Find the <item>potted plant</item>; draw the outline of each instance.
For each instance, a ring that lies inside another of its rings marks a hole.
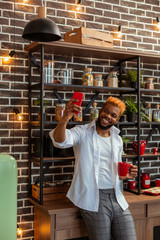
[[[133,122],[137,121],[137,112],[138,114],[137,103],[136,98],[132,98],[130,94],[129,98],[128,96],[125,101],[126,107],[127,118],[129,122]],[[149,119],[147,115],[145,113],[145,108],[144,108],[142,103],[140,103],[140,116],[141,116],[143,120],[148,121],[149,121]]]
[[[129,83],[130,81],[130,86],[134,88],[137,88],[137,70],[133,70],[129,69],[131,70],[127,70],[127,74],[126,74],[125,78]],[[145,85],[145,83],[143,81],[142,74],[143,76],[143,72],[141,69],[140,74],[140,85],[143,89]]]
[[[124,136],[122,136],[123,146],[123,148],[122,155],[126,155],[125,150],[124,152],[125,144],[126,143],[127,143],[131,141],[130,139]]]
[[[48,106],[48,105],[50,101],[49,100],[45,100],[44,98],[43,103],[43,112],[44,120],[46,120],[45,107]],[[40,98],[37,98],[34,103],[36,107],[37,106],[40,106]],[[38,117],[39,123],[41,118],[40,114],[40,110],[38,113]]]

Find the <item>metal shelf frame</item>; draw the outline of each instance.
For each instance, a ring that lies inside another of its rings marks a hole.
[[[65,91],[72,90],[77,90],[87,92],[95,92],[90,104],[86,108],[85,112],[87,112],[91,104],[95,100],[99,93],[111,92],[112,93],[119,93],[122,97],[122,94],[133,94],[137,95],[138,114],[137,117],[138,118],[137,123],[131,123],[119,122],[117,125],[121,127],[128,125],[129,126],[137,126],[138,156],[128,156],[129,158],[134,158],[137,163],[138,167],[138,192],[133,192],[137,194],[141,194],[140,171],[140,161],[142,156],[140,156],[140,142],[141,138],[140,134],[141,124],[159,125],[155,123],[146,123],[140,122],[140,106],[141,92],[149,94],[154,94],[160,93],[160,90],[151,90],[153,91],[143,89],[143,91],[140,87],[140,61],[151,62],[160,64],[160,58],[151,54],[146,54],[135,52],[131,52],[123,50],[119,50],[94,47],[76,44],[70,44],[61,42],[57,43],[57,42],[52,44],[40,43],[31,43],[26,49],[29,53],[29,110],[29,143],[31,143],[31,130],[33,126],[31,119],[31,107],[32,90],[40,90],[40,113],[41,117],[40,126],[40,162],[39,160],[40,168],[40,174],[39,178],[40,188],[40,202],[32,197],[31,180],[31,165],[33,161],[31,154],[31,144],[29,144],[29,197],[38,203],[43,205],[43,176],[45,172],[44,168],[45,164],[43,158],[43,133],[45,124],[56,124],[56,122],[45,122],[43,115],[43,102],[44,90],[53,90],[55,95],[58,97],[59,101],[63,101],[58,96],[57,90]],[[68,86],[60,84],[48,84],[44,83],[43,71],[44,67],[44,57],[45,51],[49,53],[49,48],[52,48],[50,53],[57,54],[66,54],[83,56],[87,56],[87,50],[90,57],[97,58],[106,57],[109,52],[108,58],[118,60],[118,63],[120,71],[120,88],[96,87],[91,87],[76,85],[68,85]],[[136,61],[137,65],[137,77],[138,85],[137,89],[129,88],[121,88],[122,70],[122,63],[127,61]],[[32,71],[33,57],[32,53],[38,51],[40,54],[40,68],[39,65],[37,67],[40,73],[40,83],[32,84]],[[122,156],[125,159],[127,156]],[[68,124],[74,124],[72,122]],[[65,50],[65,53],[62,51]]]

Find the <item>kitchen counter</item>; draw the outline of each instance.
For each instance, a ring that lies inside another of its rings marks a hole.
[[[87,234],[83,220],[80,215],[78,208],[73,205],[69,199],[66,198],[64,199],[44,202],[44,205],[40,205],[31,200],[30,201],[34,204],[35,210],[35,235],[34,240],[60,240],[69,239],[87,236]],[[139,195],[124,191],[124,195],[126,199],[129,204],[129,208],[132,214],[135,224],[137,235],[137,240],[154,240],[154,226],[160,226],[160,196],[152,196],[143,194]],[[46,228],[44,232],[44,224]]]

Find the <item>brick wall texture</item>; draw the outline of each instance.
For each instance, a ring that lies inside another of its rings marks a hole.
[[[23,230],[23,240],[34,240],[34,226],[33,222],[34,216],[34,210],[32,205],[28,200],[28,122],[29,118],[28,95],[28,53],[23,49],[29,42],[22,39],[22,34],[24,27],[28,21],[35,18],[37,14],[37,7],[41,5],[41,0],[27,0],[25,4],[23,0],[1,0],[0,3],[0,152],[12,155],[16,158],[18,167],[18,223]],[[75,0],[46,0],[47,12],[47,17],[53,20],[58,25],[63,36],[64,33],[75,28],[83,26],[89,28],[102,31],[114,36],[114,48],[136,50],[160,54],[160,31],[156,25],[156,17],[160,15],[160,1],[154,0],[82,0],[82,11],[77,13],[76,10]],[[62,67],[69,67],[73,68],[75,81],[80,81],[84,67],[92,67],[94,73],[100,73],[107,74],[114,65],[115,61],[108,59],[95,59],[75,57],[61,56],[56,55],[51,57],[55,62],[55,71]],[[72,179],[73,167],[73,162],[69,160],[68,164],[56,163],[53,168],[53,179],[67,181]],[[160,176],[160,159],[155,157],[142,159],[142,170],[150,173],[152,180]],[[144,72],[143,77],[155,76],[155,87],[159,88],[159,65],[154,64],[140,64]],[[46,95],[51,104],[46,110],[50,119],[54,118],[56,100],[53,96],[52,92],[48,91]],[[136,129],[132,127],[123,128],[121,133],[132,140],[127,146],[128,150],[132,148],[132,141],[135,140]],[[159,147],[160,142],[158,129],[153,135],[147,147],[147,151],[152,151],[152,147]],[[152,102],[152,108],[155,109],[155,105],[160,102],[160,96],[144,96],[145,102]],[[24,118],[22,122],[17,122],[13,114],[13,109],[15,105],[23,115]],[[11,50],[15,50],[15,54],[9,63],[4,62],[4,58]],[[97,100],[99,109],[106,99],[108,95],[100,94]],[[122,27],[123,35],[122,39],[116,39],[116,32],[120,24]],[[60,91],[60,92],[65,101],[71,99],[72,93]],[[150,130],[145,126],[141,130],[142,139],[146,138]],[[83,107],[88,103],[93,94],[86,92]],[[128,63],[125,67],[136,67],[134,63]],[[35,81],[38,76],[35,68]],[[35,167],[34,174],[38,173]],[[37,97],[36,92],[34,96]]]

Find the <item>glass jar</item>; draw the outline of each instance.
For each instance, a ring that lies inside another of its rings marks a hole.
[[[74,115],[74,121],[79,122],[83,121],[82,112],[78,112],[80,113]]]
[[[93,79],[92,68],[85,68],[83,73],[82,80],[82,85],[89,86],[93,86]]]
[[[154,87],[153,80],[155,79],[151,78],[146,78],[145,90],[146,89],[154,89]]]
[[[65,108],[65,104],[61,103],[63,104],[56,104],[56,112],[55,119],[58,121],[60,121],[61,117],[62,118]]]
[[[110,87],[118,87],[118,79],[117,72],[116,71],[113,71],[109,72],[109,74],[107,80],[107,86]]]
[[[54,83],[54,68],[55,62],[50,60],[44,60],[44,82],[47,83]]]
[[[145,112],[148,118],[148,120],[146,121],[152,122],[152,114],[151,103],[147,103],[146,106]]]
[[[156,104],[156,110],[153,111],[153,121],[156,122],[160,122],[160,113],[159,104]]]
[[[94,79],[93,84],[94,86],[103,87],[103,85],[102,74],[94,74]]]

